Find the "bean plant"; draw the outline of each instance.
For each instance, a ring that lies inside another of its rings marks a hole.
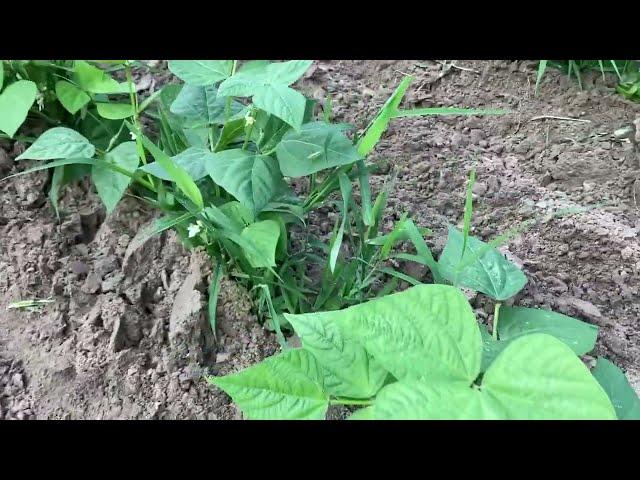
[[[72,125],[50,127],[15,160],[42,162],[17,175],[48,169],[85,168],[109,214],[128,192],[162,212],[162,216],[131,239],[129,253],[163,230],[174,229],[186,247],[206,250],[214,265],[209,292],[209,317],[214,332],[220,280],[226,274],[245,284],[253,294],[261,317],[276,334],[283,352],[240,373],[209,380],[228,392],[249,418],[323,418],[329,404],[365,405],[353,418],[585,418],[613,418],[623,410],[627,416],[637,415],[637,400],[618,368],[600,361],[596,382],[576,356],[591,351],[595,342],[595,327],[549,311],[501,306],[525,286],[527,277],[495,249],[514,232],[509,232],[486,244],[470,235],[472,179],[468,188],[463,230],[451,227],[444,252],[436,260],[424,238],[428,232],[403,214],[386,233],[381,226],[392,181],[373,196],[369,178],[375,165],[366,160],[393,119],[410,116],[499,114],[503,111],[450,108],[402,109],[401,104],[412,78],[405,77],[366,128],[332,122],[331,101],[321,106],[292,87],[313,63],[300,60],[282,62],[221,60],[171,61],[168,67],[181,83],[171,83],[142,103],[131,80],[132,61],[109,61],[126,72],[127,82],[120,84],[89,62],[74,61],[89,73],[75,76],[79,89],[94,95],[80,109],[105,102],[97,95],[128,95],[128,104],[118,100],[109,109],[122,127],[105,144]],[[459,287],[476,290],[496,300],[492,333],[477,323]],[[329,238],[309,231],[310,215],[321,209],[339,212]],[[425,264],[435,285],[422,285],[420,280],[393,267],[392,259]],[[295,331],[304,347],[291,350],[285,336]],[[154,121],[154,129],[143,129],[142,114]],[[414,286],[394,295],[405,284]]]

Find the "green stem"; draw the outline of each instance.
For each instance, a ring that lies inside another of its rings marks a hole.
[[[344,398],[333,398],[335,399],[330,399],[329,404],[332,405],[351,405],[370,406],[374,404],[372,399],[363,400]]]
[[[495,304],[494,314],[493,325],[493,329],[492,334],[493,340],[497,341],[498,339],[498,329],[499,315],[499,311],[501,306],[501,302],[499,302]]]
[[[133,120],[137,130],[142,134],[143,130],[139,120],[139,108],[137,95],[132,78],[132,73],[131,62],[127,59],[125,66],[126,77],[129,88],[130,103],[133,107]],[[143,164],[147,166],[147,160],[145,151],[140,136],[136,136],[136,144],[138,152]],[[147,175],[148,182],[153,185],[154,181],[151,175]]]

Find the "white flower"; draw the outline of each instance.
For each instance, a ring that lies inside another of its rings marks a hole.
[[[36,97],[36,102],[38,106],[39,111],[42,111],[44,107],[44,96],[41,92],[37,92]]]
[[[254,124],[255,123],[255,119],[252,115],[251,117],[251,112],[248,112],[246,116],[245,117],[245,124],[246,126],[250,126]]]
[[[194,224],[190,224],[188,227],[188,235],[189,239],[194,237],[200,233],[201,229],[200,225],[198,223]]]
[[[136,140],[137,138],[136,134],[134,132],[130,132],[130,136],[132,140]]]

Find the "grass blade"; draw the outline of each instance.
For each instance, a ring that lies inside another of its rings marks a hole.
[[[540,60],[539,63],[536,79],[535,91],[535,95],[537,95],[539,88],[540,83],[545,73],[547,66],[548,60]]]

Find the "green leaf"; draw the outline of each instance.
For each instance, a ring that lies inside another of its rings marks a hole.
[[[616,419],[615,411],[605,392],[583,363],[567,345],[552,336],[544,334],[531,334],[513,340],[495,360],[485,374],[482,383],[481,389],[503,405],[507,418],[524,420],[533,419]]]
[[[0,91],[2,91],[2,89],[4,81],[4,60],[0,60]]]
[[[72,114],[76,114],[80,109],[90,102],[91,98],[88,94],[73,84],[69,82],[61,80],[61,81],[56,82],[55,87],[56,96],[65,109]]]
[[[83,60],[76,60],[74,67],[74,78],[77,85],[84,91],[96,94],[129,94],[129,85],[126,83],[119,83],[112,78],[109,74]]]
[[[273,63],[253,63],[250,67],[241,69],[237,74],[230,77],[221,83],[219,87],[219,95],[253,97],[253,103],[259,108],[285,121],[295,129],[299,131],[304,118],[306,107],[306,100],[302,94],[288,87],[304,74],[312,62],[296,60],[287,62]]]
[[[335,319],[346,336],[362,344],[373,357],[396,378],[418,377],[433,380],[442,379],[461,380],[469,383],[475,379],[480,369],[482,349],[482,341],[471,306],[459,289],[444,285],[418,285],[402,292],[377,299],[340,311],[323,314]]]
[[[389,385],[382,389],[376,399],[372,413],[375,420],[447,420],[504,419],[505,415],[503,410],[497,402],[489,396],[483,394],[477,389],[469,388],[469,384],[461,381],[447,381],[441,380],[427,383],[421,380],[407,379]]]
[[[253,212],[246,208],[244,205],[237,201],[230,201],[220,206],[219,209],[231,220],[237,223],[237,231],[241,232],[243,228],[249,225],[255,221],[253,214]]]
[[[619,368],[609,361],[602,357],[598,357],[595,368],[591,371],[593,375],[607,393],[615,409],[618,419],[623,420],[640,420],[640,399],[635,391],[629,383],[625,375]]]
[[[217,88],[213,85],[203,86],[187,85],[183,86],[170,108],[170,112],[181,117],[184,122],[184,126],[191,128],[225,123],[225,111],[227,98],[217,94]],[[241,112],[245,107],[237,101],[233,101],[231,105],[231,114],[235,115]]]
[[[391,96],[383,106],[377,116],[368,128],[364,135],[358,143],[358,151],[363,158],[367,155],[375,148],[382,135],[386,130],[391,119],[396,115],[399,106],[413,78],[409,76],[404,78]]]
[[[290,85],[297,81],[309,68],[314,62],[310,60],[293,60],[291,61],[270,63],[266,67],[266,72],[267,82],[274,84]]]
[[[375,419],[375,414],[373,409],[373,405],[365,408],[359,409],[350,415],[346,420],[371,420]]]
[[[99,163],[92,168],[92,179],[99,195],[106,207],[107,213],[111,213],[119,202],[132,180],[129,176],[119,173]],[[111,152],[106,153],[102,162],[106,162],[111,163],[131,172],[135,172],[139,164],[139,158],[135,142],[126,142],[116,146]]]
[[[151,142],[147,137],[142,135],[138,132],[134,132],[141,140],[145,147],[151,154],[154,158],[164,169],[182,192],[185,195],[192,201],[199,210],[204,209],[203,201],[201,193],[197,186],[186,171],[178,165],[176,165],[170,157]]]
[[[119,120],[124,119],[130,117],[134,115],[135,111],[134,107],[130,104],[114,103],[96,103],[96,107],[98,112],[101,117],[112,120]]]
[[[341,247],[344,234],[345,225],[347,225],[348,213],[348,207],[351,199],[352,187],[350,180],[345,173],[340,173],[338,178],[339,180],[341,193],[343,201],[342,218],[340,226],[332,243],[329,258],[329,265],[332,274],[335,270],[337,260]]]
[[[62,188],[64,180],[64,174],[65,166],[59,166],[54,168],[53,174],[51,180],[51,184],[48,196],[53,208],[56,215],[59,220],[60,217],[58,204],[60,189]]]
[[[285,62],[271,63],[263,61],[256,61],[250,62],[242,67],[239,72],[225,80],[220,85],[221,94],[229,96],[237,96],[246,97],[253,96],[260,87],[277,85],[282,86],[288,86],[298,80],[311,65],[313,61],[297,60]]]
[[[28,159],[31,160],[48,160],[74,158],[92,158],[95,152],[95,147],[82,135],[74,130],[64,127],[55,127],[44,132],[26,151],[16,158],[16,160]]]
[[[210,150],[203,148],[190,147],[177,155],[170,158],[174,164],[181,167],[195,182],[207,176],[206,164],[213,161],[213,154]],[[171,181],[172,178],[159,162],[153,162],[141,167],[140,170],[144,171],[164,180]]]
[[[539,88],[540,83],[543,77],[547,67],[548,60],[540,60],[539,63],[536,78],[535,91],[535,95],[537,95]]]
[[[217,152],[224,150],[227,146],[235,140],[243,135],[245,131],[245,122],[244,118],[239,118],[234,120],[230,120],[224,124],[219,138],[215,147],[214,151]]]
[[[485,374],[480,387],[457,380],[441,380],[427,383],[421,380],[406,379],[389,385],[382,389],[375,400],[373,412],[375,419],[501,419],[524,420],[615,419],[615,411],[604,391],[578,357],[562,342],[546,334],[532,334],[517,339],[510,343],[492,364]]]
[[[322,388],[323,382],[320,366],[312,354],[302,349],[292,349],[264,361],[235,374],[222,377],[209,377],[209,382],[219,387],[229,394],[248,419],[292,419],[320,420],[325,418],[329,401]]]
[[[222,187],[257,215],[282,188],[283,180],[276,160],[269,156],[256,154],[251,152],[239,149],[233,149],[220,152],[214,154],[211,160],[206,163],[206,168],[213,181]]]
[[[595,346],[598,332],[598,327],[559,313],[540,309],[531,308],[502,306],[499,316],[498,331],[500,340],[507,340],[531,333],[545,333],[553,336],[564,342],[578,355],[582,355],[592,351]]]
[[[276,221],[270,220],[265,220],[251,224],[244,228],[241,234],[243,238],[254,246],[254,250],[244,252],[249,262],[253,268],[264,268],[276,266],[275,255],[277,245],[280,232],[280,227]]]
[[[300,177],[333,167],[351,164],[359,160],[360,156],[350,140],[343,134],[340,126],[328,124],[321,122],[314,122],[303,125],[299,132],[291,131],[284,135],[276,149],[277,156],[283,175],[291,177]]]
[[[332,395],[344,397],[359,398],[368,398],[374,395],[383,385],[388,373],[380,364],[370,357],[361,345],[346,338],[338,326],[336,321],[339,316],[334,312],[322,312],[321,313],[294,315],[284,314],[285,318],[290,323],[301,340],[303,347],[316,357],[325,371],[325,390]]]
[[[296,130],[300,130],[304,117],[306,105],[306,98],[300,93],[284,85],[267,85],[257,88],[253,97],[253,102],[255,106],[281,119],[290,125]]]
[[[169,70],[187,84],[199,86],[205,86],[213,84],[223,80],[231,75],[233,64],[233,60],[170,60],[168,63]]]
[[[526,277],[517,267],[507,260],[495,249],[474,237],[469,237],[463,258],[462,249],[464,235],[456,229],[450,226],[447,243],[438,261],[440,273],[443,277],[454,284],[466,287],[483,293],[497,300],[505,300],[517,294],[525,285],[527,281]]]
[[[7,86],[0,95],[0,130],[7,134],[9,137],[13,137],[16,132],[26,119],[29,111],[36,98],[37,88],[35,83],[27,80],[20,80]]]
[[[251,138],[261,151],[265,152],[274,150],[282,138],[291,128],[291,126],[279,118],[262,110],[258,109],[255,118],[255,123],[251,134]]]

